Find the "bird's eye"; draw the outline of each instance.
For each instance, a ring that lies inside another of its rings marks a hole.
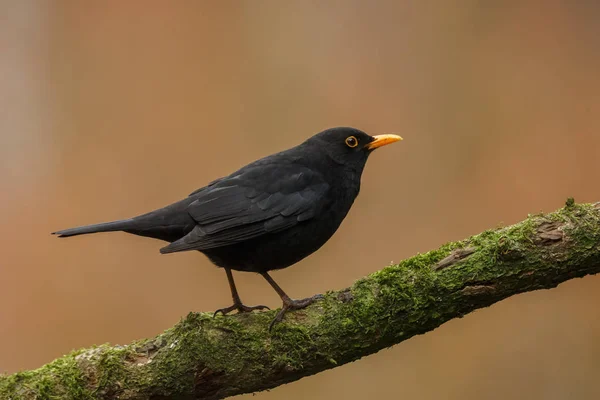
[[[346,145],[351,148],[353,148],[357,146],[358,145],[358,141],[355,136],[350,136],[345,139],[345,141]]]

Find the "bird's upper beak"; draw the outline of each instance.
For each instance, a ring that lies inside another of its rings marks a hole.
[[[365,146],[368,150],[372,150],[385,145],[393,143],[398,141],[403,140],[400,136],[392,134],[381,134],[383,135],[378,135],[374,136],[374,140],[369,143]]]

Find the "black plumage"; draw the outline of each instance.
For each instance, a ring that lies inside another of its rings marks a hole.
[[[297,146],[261,159],[247,165],[228,176],[216,180],[192,193],[185,199],[157,210],[130,219],[63,230],[53,233],[61,237],[100,232],[121,231],[171,242],[160,250],[162,254],[193,250],[201,251],[216,265],[226,270],[234,302],[233,306],[216,311],[225,314],[234,310],[241,312],[267,308],[263,306],[248,307],[243,305],[236,290],[231,270],[254,272],[262,274],[283,299],[283,307],[275,321],[281,320],[286,310],[301,308],[311,303],[313,299],[291,300],[267,273],[271,270],[285,268],[301,260],[321,247],[335,232],[347,214],[359,192],[361,175],[369,154],[376,148],[401,139],[395,135],[371,136],[357,129],[343,127],[330,129],[319,133]]]

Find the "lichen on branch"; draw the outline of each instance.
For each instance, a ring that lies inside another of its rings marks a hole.
[[[489,230],[465,240],[446,244],[440,248],[387,267],[359,280],[350,288],[326,293],[321,300],[303,310],[288,313],[285,320],[269,331],[268,326],[276,311],[213,318],[210,313],[191,313],[172,328],[157,336],[122,346],[105,345],[73,352],[38,369],[0,377],[0,399],[216,399],[268,389],[353,361],[416,335],[431,331],[443,323],[521,292],[554,287],[565,280],[600,272],[600,207],[596,204],[576,204],[570,199],[564,208],[554,213],[533,215],[516,225]]]

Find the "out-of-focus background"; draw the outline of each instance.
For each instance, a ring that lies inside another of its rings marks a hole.
[[[159,255],[162,242],[115,233],[60,240],[49,235],[52,230],[132,216],[163,206],[257,158],[292,146],[328,126],[351,125],[372,133],[399,132],[406,141],[374,153],[363,176],[362,194],[336,236],[320,251],[295,266],[273,275],[292,296],[303,297],[352,284],[355,280],[390,263],[498,225],[514,223],[530,213],[558,209],[570,195],[584,202],[600,201],[600,77],[600,3],[591,1],[356,1],[98,2],[1,0],[0,8],[0,371],[8,373],[39,366],[75,348],[108,342],[121,344],[160,333],[191,311],[209,311],[231,304],[225,275],[200,254]],[[405,398],[436,399],[600,399],[600,276],[567,282],[556,289],[517,296],[359,361],[258,395],[257,399]],[[280,305],[276,293],[257,275],[237,273],[238,288],[246,304]]]

